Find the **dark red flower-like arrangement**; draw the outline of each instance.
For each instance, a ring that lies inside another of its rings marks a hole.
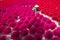
[[[39,9],[38,7],[39,11],[41,11],[43,13],[48,15],[52,17],[52,19],[59,21],[60,21],[60,0],[38,0],[37,4],[39,5]]]

